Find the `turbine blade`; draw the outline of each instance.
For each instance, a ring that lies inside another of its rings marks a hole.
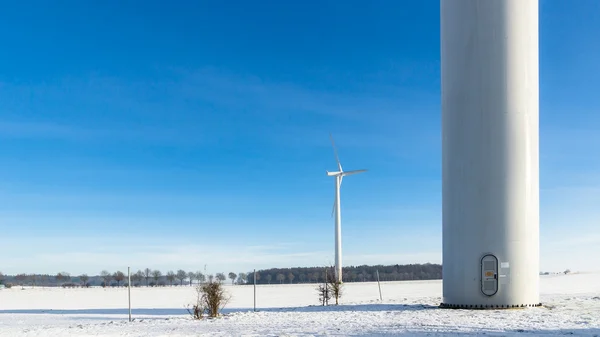
[[[342,173],[342,176],[351,175],[365,172],[368,170],[364,169],[359,169],[361,170],[357,170],[347,171]]]
[[[340,172],[344,171],[343,170],[338,156],[337,149],[336,149],[334,141],[332,136],[330,132],[330,140],[331,140],[334,151],[335,156],[338,166]]]

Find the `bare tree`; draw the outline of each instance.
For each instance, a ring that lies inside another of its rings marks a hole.
[[[196,279],[197,279],[199,283],[202,283],[206,281],[206,277],[202,272],[198,271],[195,275],[196,275]]]
[[[271,274],[267,274],[265,277],[265,281],[266,280],[269,285],[272,279],[272,275]],[[259,277],[258,276],[257,281],[261,278]]]
[[[153,279],[155,283],[155,286],[158,286],[158,281],[162,275],[162,274],[159,270],[155,270],[151,272]]]
[[[187,277],[187,273],[183,270],[179,269],[176,274],[176,278],[180,281],[180,285],[182,286],[184,281]]]
[[[81,285],[85,287],[86,286],[89,279],[89,276],[87,274],[83,274],[79,276],[80,282],[81,280]]]
[[[243,284],[246,283],[247,277],[246,273],[239,273],[238,278],[238,282],[239,284]]]
[[[295,278],[294,274],[290,272],[288,275],[288,280],[289,278],[290,283],[293,283],[294,278]]]
[[[223,273],[217,273],[216,275],[216,279],[221,282],[225,281],[226,279],[225,274]]]
[[[148,268],[147,267],[144,271],[144,275],[146,282],[146,286],[148,286],[149,285],[149,281],[152,271]]]
[[[103,279],[104,287],[109,287],[110,285],[110,281],[112,278],[111,274],[108,271],[104,270],[100,273],[100,277]]]
[[[212,283],[214,279],[214,275],[210,274],[209,276],[208,274],[208,282]]]
[[[58,273],[54,276],[56,283],[60,285],[63,281],[63,277],[62,273],[58,272],[60,273]],[[15,275],[18,276],[20,275]]]
[[[144,272],[140,270],[139,270],[131,276],[132,279],[135,286],[139,286],[144,278]]]
[[[116,282],[117,280],[117,285],[120,286],[120,282],[124,280],[125,276],[123,272],[119,271],[118,271],[113,274],[113,278]]]
[[[175,282],[176,275],[173,271],[169,271],[168,273],[167,271],[166,278],[167,280],[170,284],[172,287],[174,280]]]
[[[237,277],[237,275],[235,273],[231,272],[228,275],[228,276],[231,280],[232,281],[232,285],[234,284],[235,280]]]
[[[60,284],[64,283],[68,283],[71,279],[71,275],[67,272],[59,272],[55,277],[56,281]]]
[[[143,285],[143,280],[144,280],[146,276],[144,271],[138,270],[138,272],[136,272],[138,282],[140,286]]]
[[[280,281],[280,283],[284,283],[283,282],[285,279],[285,275],[280,273],[276,276],[277,281]]]
[[[189,280],[189,285],[192,286],[193,282],[193,281],[196,277],[196,274],[193,272],[189,272],[187,273],[187,277]]]

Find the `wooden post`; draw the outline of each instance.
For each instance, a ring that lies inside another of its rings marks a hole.
[[[327,306],[328,304],[328,298],[329,300],[328,291],[328,272],[326,267],[325,270],[325,302]]]
[[[379,274],[378,270],[376,270],[377,280],[379,289],[380,301],[382,301],[382,296],[380,284]]]
[[[130,267],[128,267],[128,296],[129,318],[129,322],[133,321],[132,320],[131,313],[131,282]]]

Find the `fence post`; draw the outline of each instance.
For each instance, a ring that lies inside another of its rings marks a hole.
[[[133,321],[132,320],[131,315],[131,282],[130,267],[128,267],[128,298],[129,316],[129,322]]]
[[[328,270],[329,269],[325,268],[325,304],[328,305],[329,296],[328,291],[329,288],[328,283]]]
[[[253,279],[254,283],[254,312],[256,312],[256,269],[254,269]]]
[[[379,291],[380,299],[381,302],[382,300],[382,296],[380,284],[379,273],[377,269],[376,271],[377,279]]]

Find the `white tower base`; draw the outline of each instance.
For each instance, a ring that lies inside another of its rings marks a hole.
[[[443,307],[458,308],[505,308],[539,306],[539,140],[538,116],[539,112],[538,61],[538,0],[440,0],[441,12],[441,56],[443,171]]]

